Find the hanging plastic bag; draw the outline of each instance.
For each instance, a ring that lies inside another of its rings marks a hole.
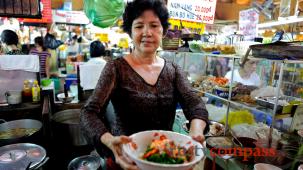
[[[59,46],[63,44],[63,42],[59,40],[56,40],[55,36],[51,34],[47,33],[44,38],[44,45],[46,48],[55,49],[59,47]]]
[[[111,26],[120,18],[124,11],[125,5],[124,0],[85,0],[84,3],[84,11],[86,15],[95,26],[100,26],[98,27],[105,28]]]

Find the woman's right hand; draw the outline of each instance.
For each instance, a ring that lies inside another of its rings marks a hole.
[[[101,142],[105,144],[113,153],[114,154],[116,163],[123,169],[126,170],[139,170],[138,167],[123,154],[122,147],[122,145],[128,143],[132,141],[129,137],[125,136],[113,136],[109,133],[105,133],[105,134],[101,136]]]

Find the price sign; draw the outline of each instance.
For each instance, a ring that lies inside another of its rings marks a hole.
[[[259,21],[259,15],[257,11],[253,8],[249,9],[240,11],[239,16],[239,29],[244,36],[244,39],[247,40],[252,40],[256,37],[257,33],[257,25]]]
[[[205,29],[205,24],[198,22],[182,21],[182,26],[189,29],[192,33],[203,34]],[[169,22],[172,28],[173,29],[177,27],[180,31],[181,27],[181,23],[180,20],[169,19]]]
[[[184,21],[200,22],[209,24],[213,24],[215,16],[216,4],[216,0],[168,0],[167,6],[169,13],[171,19],[186,20]]]
[[[109,41],[108,34],[106,33],[97,33],[96,36],[100,38],[98,39],[102,42],[108,42]]]

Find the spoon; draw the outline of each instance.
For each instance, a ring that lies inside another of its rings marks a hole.
[[[240,144],[241,148],[243,148],[243,145],[242,144],[238,139],[234,133],[232,129],[230,129],[231,134],[234,139]]]

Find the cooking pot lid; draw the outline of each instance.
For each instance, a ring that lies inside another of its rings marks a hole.
[[[101,163],[101,159],[99,157],[92,155],[86,155],[84,156],[78,157],[74,159],[70,162],[68,166],[68,170],[96,170],[100,167]]]
[[[0,169],[12,170],[13,169],[26,169],[30,163],[30,168],[33,168],[43,161],[46,157],[46,153],[45,149],[38,145],[29,143],[20,143],[18,144],[13,144],[0,147]]]

